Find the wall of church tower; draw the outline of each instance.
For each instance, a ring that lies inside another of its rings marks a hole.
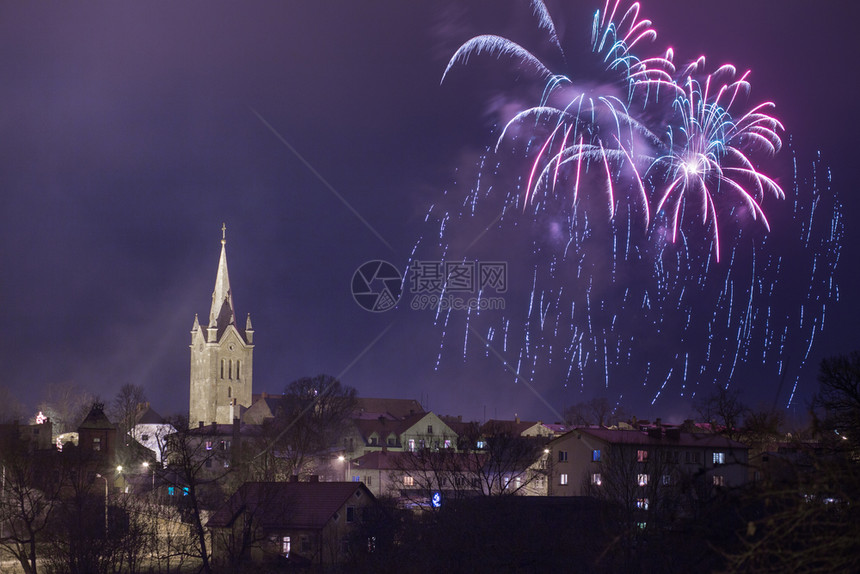
[[[205,426],[214,422],[220,424],[231,424],[234,416],[239,417],[238,406],[250,407],[252,400],[253,363],[253,346],[246,343],[242,336],[233,325],[228,325],[217,341],[207,342],[202,328],[192,332],[189,426],[196,427],[201,420]],[[231,409],[234,402],[236,407]]]

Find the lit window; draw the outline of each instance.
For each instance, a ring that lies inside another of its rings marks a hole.
[[[409,439],[408,442],[408,450],[412,452],[416,451],[415,450],[415,440],[413,439]]]
[[[175,488],[173,486],[169,486],[168,489],[168,495],[170,496],[174,496],[175,492]]]
[[[599,462],[601,459],[601,451],[598,449],[596,449],[592,451],[592,461],[595,462]]]
[[[353,475],[352,477],[352,481],[355,482],[360,482],[360,476],[358,475]]]
[[[205,444],[205,449],[208,450],[212,450],[213,446],[213,442],[211,441],[206,441]]]
[[[638,450],[637,453],[637,461],[641,463],[643,462],[647,462],[648,456],[648,451],[646,450]]]
[[[282,553],[285,557],[289,557],[290,552],[291,548],[291,540],[289,536],[283,536],[281,543],[281,549]]]
[[[568,474],[564,473],[560,475],[560,485],[567,485],[568,483]]]
[[[413,486],[414,484],[414,478],[410,476],[404,476],[403,478],[403,482],[404,486]]]
[[[719,487],[725,486],[725,477],[721,475],[714,475],[713,478],[713,482],[714,486],[721,486]]]
[[[479,440],[478,442],[477,440],[476,447],[477,449],[481,449],[485,448],[485,441],[481,440]]]
[[[183,487],[183,496],[188,496],[189,494],[189,487]]]
[[[452,447],[452,442],[450,439],[446,439],[443,443],[443,447],[447,449]]]
[[[647,486],[649,477],[648,474],[638,474],[637,479],[638,485],[641,486]]]
[[[648,510],[649,502],[648,498],[639,498],[641,499],[637,499],[636,505],[638,509],[647,510]]]
[[[591,476],[591,484],[596,486],[600,486],[602,483],[602,478],[600,473],[593,473]]]
[[[99,437],[93,437],[92,447],[94,451],[100,451],[101,449],[101,438]]]
[[[717,465],[720,464],[725,464],[725,453],[723,452],[714,452],[713,455],[713,464]]]

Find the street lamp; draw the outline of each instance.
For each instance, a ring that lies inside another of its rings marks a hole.
[[[346,461],[347,465],[345,471],[346,469],[346,481],[351,481],[351,462],[348,458],[343,455],[339,455],[337,459],[340,463]]]
[[[152,466],[152,482],[151,493],[154,493],[155,489],[155,468],[156,467]],[[145,469],[149,469],[150,467],[150,463],[145,461],[141,464]]]
[[[100,474],[96,474],[97,477],[103,479],[105,482],[105,513],[104,517],[105,525],[105,536],[107,539],[108,533],[108,482],[106,477]]]

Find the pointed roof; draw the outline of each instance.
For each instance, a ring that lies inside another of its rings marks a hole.
[[[209,328],[217,328],[219,336],[228,325],[235,324],[235,316],[226,258],[226,226],[222,225],[221,251],[215,286],[212,297],[212,303],[209,316]]]
[[[220,509],[212,515],[207,524],[208,528],[221,528],[231,526],[240,513],[245,512],[252,514],[264,529],[277,529],[321,530],[348,501],[366,496],[373,502],[375,498],[362,482],[292,482],[286,483],[266,482],[249,482],[242,485]]]

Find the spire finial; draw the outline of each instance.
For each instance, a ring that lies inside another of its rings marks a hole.
[[[226,223],[222,221],[222,239],[221,241],[222,245],[226,245]]]

